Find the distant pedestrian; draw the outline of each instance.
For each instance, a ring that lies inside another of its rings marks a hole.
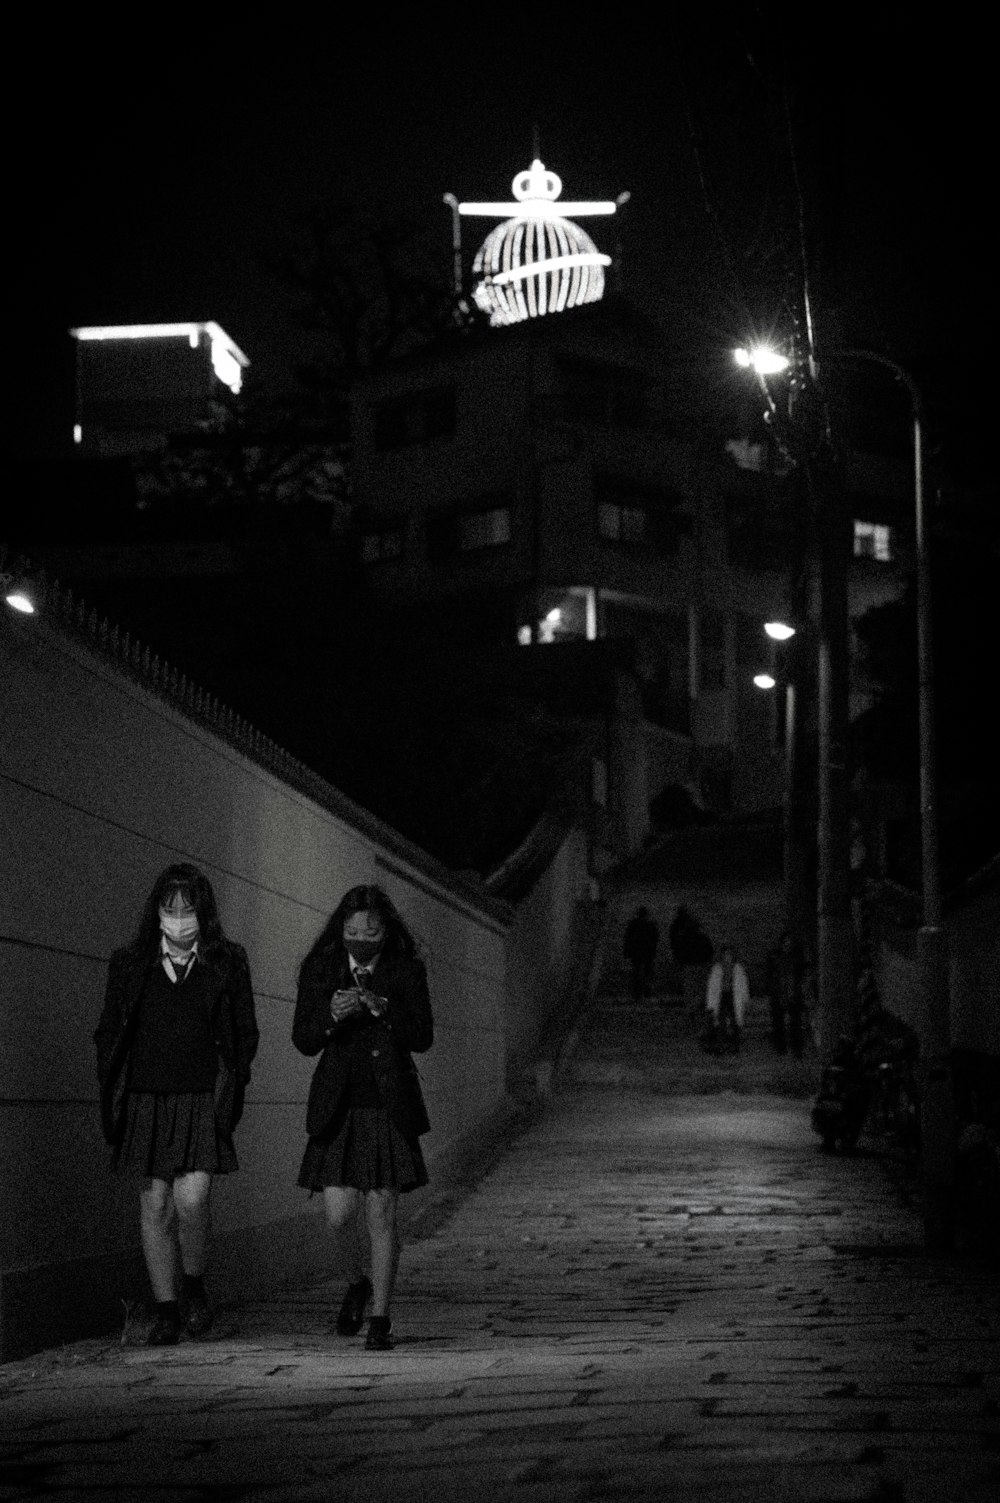
[[[640,1001],[649,993],[653,972],[653,968],[659,940],[659,929],[646,907],[640,904],[626,926],[623,942],[623,955],[630,969],[631,994],[634,1001]]]
[[[411,1054],[428,1050],[434,1037],[426,974],[412,936],[388,896],[377,886],[356,886],[347,892],[300,966],[292,1040],[304,1055],[320,1055],[310,1086],[306,1124],[309,1137],[298,1181],[305,1189],[322,1192],[328,1224],[340,1240],[350,1279],[335,1324],[339,1335],[354,1335],[361,1329],[368,1304],[372,1305],[365,1342],[367,1350],[390,1350],[393,1344],[390,1309],[400,1253],[397,1214],[399,1196],[428,1183],[419,1139],[430,1127]],[[370,1246],[370,1276],[365,1270],[358,1222],[363,1207]]]
[[[804,959],[801,946],[790,931],[786,930],[781,935],[777,943],[768,953],[766,964],[766,978],[771,1020],[771,1042],[776,1053],[783,1054],[789,1049],[795,1058],[801,1058],[803,1047]]]
[[[683,906],[679,906],[670,927],[669,935],[672,957],[680,975],[685,1010],[700,1014],[703,1008],[708,968],[713,956],[713,945],[698,920]]]
[[[746,1011],[749,1001],[749,986],[746,968],[736,956],[729,943],[722,945],[719,959],[712,965],[708,978],[705,1003],[709,1018],[709,1046],[713,1053],[739,1053]]]
[[[193,1338],[206,1334],[213,1321],[203,1282],[208,1256],[210,1197],[213,1176],[238,1169],[233,1139],[259,1038],[246,951],[223,935],[211,883],[195,866],[170,865],[157,879],[145,905],[134,941],[111,956],[104,1006],[95,1034],[104,1133],[113,1148],[112,1170],[138,1176],[142,1246],[157,1312],[147,1339],[150,1346],[177,1344],[183,1328]],[[182,1279],[180,1292],[175,1281],[178,1249]]]

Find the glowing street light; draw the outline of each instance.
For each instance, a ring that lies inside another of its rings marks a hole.
[[[755,675],[753,679],[754,684],[759,690],[770,691],[776,687],[776,679],[769,673],[763,672]]]
[[[764,630],[768,637],[777,642],[783,642],[788,640],[796,634],[796,628],[784,622],[776,620],[764,623]]]
[[[831,1054],[835,1040],[847,1024],[854,990],[851,931],[847,731],[848,721],[848,639],[847,552],[842,506],[830,475],[831,441],[825,407],[815,400],[817,371],[812,357],[790,357],[763,340],[732,351],[736,366],[755,375],[767,406],[766,416],[782,452],[806,477],[819,580],[816,655],[817,748],[816,910],[815,919],[817,990],[821,1053]],[[790,678],[786,686],[786,760],[789,768],[786,798],[786,898],[790,914],[806,918],[802,898],[792,888],[802,870],[800,843],[802,816],[792,789],[796,781],[795,687]],[[786,401],[779,404],[770,377],[785,376]],[[770,627],[766,628],[773,641],[782,640]]]
[[[34,593],[26,580],[21,576],[0,570],[0,585],[5,603],[12,609],[23,614],[36,614],[37,608]]]
[[[787,370],[791,363],[788,357],[766,344],[757,344],[750,347],[739,347],[732,352],[737,365],[744,369],[752,369],[760,376],[779,374]]]

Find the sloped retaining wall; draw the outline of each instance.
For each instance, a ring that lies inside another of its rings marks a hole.
[[[0,1357],[109,1328],[123,1313],[122,1300],[144,1293],[135,1190],[111,1178],[99,1126],[92,1034],[101,1007],[108,956],[135,929],[142,900],[162,867],[178,859],[196,863],[211,877],[227,932],[245,944],[250,955],[262,1039],[237,1143],[242,1172],[218,1181],[213,1201],[216,1254],[211,1283],[217,1299],[333,1271],[317,1198],[311,1204],[294,1183],[304,1143],[304,1103],[313,1062],[297,1054],[289,1041],[298,963],[345,889],[359,882],[377,882],[388,890],[415,933],[428,966],[436,1021],[436,1045],[419,1063],[434,1131],[425,1142],[432,1182],[477,1148],[513,1109],[507,1088],[512,909],[477,885],[448,872],[147,653],[53,594],[46,618],[0,618],[0,991],[3,1001],[0,1088]],[[523,1048],[525,993],[519,986],[515,1037]],[[561,868],[555,885],[568,893],[579,880]],[[515,938],[514,949],[537,950],[535,935]],[[547,901],[544,923],[560,928]]]

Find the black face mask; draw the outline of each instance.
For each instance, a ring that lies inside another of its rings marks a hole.
[[[376,958],[382,947],[383,941],[356,940],[345,941],[345,947],[349,955],[360,965],[366,965]]]

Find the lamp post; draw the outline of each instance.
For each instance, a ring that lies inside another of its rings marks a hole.
[[[921,1158],[925,1244],[932,1250],[947,1250],[954,1242],[955,1119],[951,1061],[951,1034],[947,931],[943,923],[937,803],[937,766],[933,648],[931,570],[924,484],[923,405],[919,387],[905,368],[879,353],[858,348],[838,352],[837,358],[869,361],[888,369],[907,392],[911,414],[917,596],[922,919],[917,938],[923,1080],[921,1099]]]
[[[765,344],[733,352],[738,365],[757,374],[769,418],[783,452],[805,474],[820,567],[816,681],[818,736],[817,890],[815,911],[818,1044],[822,1057],[829,1058],[849,1024],[854,989],[849,836],[849,780],[847,760],[848,695],[848,631],[847,572],[849,549],[846,514],[832,474],[832,449],[825,406],[817,397],[815,362],[803,358],[796,361]],[[780,412],[766,379],[788,374],[788,412]],[[798,841],[798,810],[789,809],[788,840]],[[805,880],[802,859],[795,863],[795,881]],[[794,893],[796,920],[801,912],[799,893]]]
[[[783,661],[781,672],[765,672],[755,675],[753,682],[758,689],[769,691],[780,686],[784,689],[782,730],[783,736],[784,784],[782,805],[783,823],[783,873],[785,928],[802,946],[806,938],[803,911],[803,894],[806,880],[805,839],[801,824],[801,810],[799,793],[800,761],[796,668]],[[796,645],[792,641],[798,630],[783,620],[765,622],[764,630],[773,644],[788,644],[789,651]]]
[[[951,1062],[951,1033],[947,935],[943,922],[939,844],[931,576],[924,483],[923,404],[919,388],[907,369],[880,353],[863,349],[837,351],[831,358],[871,362],[888,370],[907,392],[911,417],[917,594],[922,920],[917,939],[923,1084],[921,1096],[921,1167],[925,1245],[931,1250],[945,1250],[953,1244],[955,1213],[955,1120]],[[764,346],[736,354],[737,364],[756,370],[764,386],[764,376],[788,369],[791,361]],[[821,642],[820,675],[821,743],[824,719],[822,711],[824,667]],[[820,830],[830,827],[821,810]]]

